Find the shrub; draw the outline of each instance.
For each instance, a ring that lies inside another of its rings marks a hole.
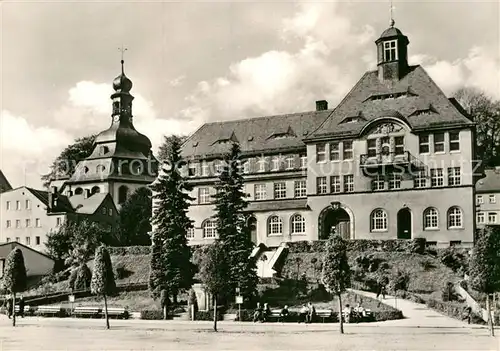
[[[147,320],[163,320],[163,312],[160,310],[141,310],[140,313],[140,319]]]
[[[119,256],[138,255],[149,255],[151,252],[151,247],[149,246],[127,246],[125,247],[109,247],[108,249],[110,255],[113,256]]]
[[[451,269],[455,272],[461,271],[466,274],[468,270],[468,258],[466,254],[462,251],[453,247],[450,247],[439,251],[438,256],[439,260],[446,266]]]
[[[435,264],[431,261],[431,260],[427,259],[423,261],[421,261],[421,265],[424,271],[430,271],[432,269],[436,268]]]
[[[114,270],[115,279],[119,280],[120,279],[124,279],[130,276],[131,272],[124,267],[126,266],[122,263],[118,263],[120,264],[117,264]]]
[[[394,309],[395,310],[378,311],[373,313],[374,319],[376,321],[383,321],[392,320],[403,319],[404,317],[402,311]]]
[[[397,290],[407,291],[408,289],[409,284],[410,280],[410,275],[406,272],[401,271],[397,271],[391,278],[390,283],[389,281],[391,291],[399,291]]]
[[[453,318],[461,320],[464,315],[464,309],[465,305],[460,303],[451,301],[445,302],[438,301],[434,299],[429,299],[426,304],[430,308],[449,316]],[[479,317],[473,314],[472,316],[472,320],[474,323],[485,324]]]
[[[424,254],[426,249],[426,239],[424,238],[415,238],[410,241],[409,246],[407,251],[410,253],[420,254]]]
[[[195,316],[195,320],[208,321],[213,321],[213,309],[212,309],[208,311],[197,311],[196,315]],[[218,306],[217,313],[217,320],[219,321],[223,320],[224,312],[222,311],[222,307]]]
[[[447,283],[443,286],[441,293],[442,300],[445,302],[458,300],[458,298],[455,292],[454,288],[453,283],[449,282],[445,282]]]

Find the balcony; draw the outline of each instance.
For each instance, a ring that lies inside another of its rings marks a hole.
[[[412,155],[409,151],[399,154],[393,153],[380,153],[372,156],[367,154],[361,155],[360,162],[360,166],[365,175],[377,175],[381,172],[393,171],[395,169],[406,172],[413,172],[425,169],[425,164],[417,158]]]

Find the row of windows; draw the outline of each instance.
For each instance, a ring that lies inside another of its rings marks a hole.
[[[344,175],[342,178],[339,176],[330,176],[330,193],[338,193],[342,192],[354,192],[354,175]],[[327,177],[317,177],[316,184],[317,194],[327,194],[328,190]],[[341,179],[343,181],[341,185],[341,183]]]
[[[31,219],[25,219],[24,222],[24,228],[28,228],[32,227],[32,224]],[[22,220],[16,218],[15,223],[15,228],[17,229],[21,228]],[[41,222],[40,218],[36,218],[35,221],[35,227],[40,228],[41,226]],[[10,220],[6,220],[6,228],[12,228],[12,221]],[[62,220],[59,216],[56,220],[58,226],[62,224]]]
[[[370,228],[372,232],[387,231],[388,229],[388,217],[387,212],[383,209],[375,209],[370,216]],[[453,206],[447,210],[447,229],[458,229],[463,228],[463,212],[459,207]],[[439,213],[436,208],[430,207],[423,212],[423,226],[424,230],[435,230],[439,229]]]
[[[307,166],[307,156],[301,153],[298,157],[300,163],[298,166],[296,156],[291,155],[285,156],[280,155],[272,157],[270,163],[267,157],[262,157],[255,160],[256,166],[255,170],[251,170],[251,160],[244,160],[241,165],[240,170],[245,174],[256,172],[276,171],[285,170],[293,170],[299,168],[304,170]],[[189,163],[187,169],[187,175],[190,177],[200,176],[205,177],[213,175],[217,176],[224,170],[224,161],[219,160],[212,163],[204,162],[200,164],[193,163]],[[211,166],[213,167],[213,171],[210,170]]]
[[[489,203],[492,204],[496,204],[496,195],[492,194],[491,193],[488,197]],[[483,204],[484,202],[484,200],[483,195],[477,195],[476,200],[477,200],[477,204]]]
[[[27,236],[25,238],[25,244],[29,246],[30,244],[31,246],[31,237]],[[40,236],[36,236],[35,239],[35,245],[40,245],[41,243]],[[15,241],[18,242],[22,241],[21,240],[20,237],[15,237]],[[10,237],[6,237],[6,242],[10,242],[11,240],[11,238]]]
[[[486,213],[484,212],[478,212],[477,215],[477,223],[480,224],[487,224],[485,223],[492,224],[497,224],[498,222],[498,217],[496,212],[488,212],[487,215],[487,219],[488,221],[486,223]]]
[[[24,202],[24,209],[29,210],[31,209],[31,201],[28,199],[27,198]],[[18,200],[14,203],[16,204],[15,209],[19,211],[22,210],[22,202]],[[6,201],[6,210],[13,210],[12,204],[11,201]]]
[[[353,158],[353,140],[347,140],[340,142],[332,142],[328,144],[329,148],[329,161],[352,160]],[[327,153],[327,143],[316,144],[316,162],[325,162],[328,160]]]
[[[428,154],[432,152],[439,154],[445,153],[445,135],[448,134],[448,152],[460,152],[460,136],[458,131],[455,132],[426,134],[422,135],[419,135],[419,154]]]

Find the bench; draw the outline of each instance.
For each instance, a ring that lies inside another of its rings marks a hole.
[[[85,306],[77,306],[79,307],[75,307],[73,311],[73,315],[76,317],[89,318],[100,318],[102,312],[101,308],[97,307]]]
[[[316,317],[321,319],[324,324],[325,320],[330,319],[333,317],[333,312],[334,311],[325,309],[326,310],[317,310],[316,313]]]
[[[24,315],[28,315],[31,311],[30,310],[30,306],[26,305],[24,307]],[[20,311],[19,305],[15,305],[15,311],[16,315],[18,315]]]
[[[39,316],[43,316],[58,317],[63,315],[62,308],[62,306],[38,306],[36,313]]]
[[[128,311],[124,308],[108,308],[107,313],[108,311],[108,316],[109,318],[124,319],[128,319],[129,315]],[[102,309],[103,313],[103,317],[104,315],[104,309]]]
[[[351,314],[349,319],[349,323],[353,323],[354,322],[356,323],[365,321],[369,321],[373,320],[374,316],[372,311],[369,309],[365,309],[364,313],[361,317],[357,311],[353,311]],[[347,313],[343,311],[342,314],[344,321],[346,321]]]

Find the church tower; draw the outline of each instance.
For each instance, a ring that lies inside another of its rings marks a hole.
[[[65,185],[65,194],[69,196],[82,194],[86,197],[90,197],[94,194],[103,192],[111,195],[118,209],[125,202],[127,198],[134,190],[151,184],[158,175],[158,162],[154,157],[151,150],[152,145],[148,137],[138,132],[133,125],[132,103],[134,98],[130,93],[133,85],[131,80],[124,74],[124,62],[122,58],[121,63],[121,74],[116,77],[113,82],[114,92],[111,96],[112,103],[111,124],[109,128],[98,134],[95,140],[92,154],[76,166],[75,172]]]
[[[385,30],[375,42],[377,46],[378,66],[378,76],[381,81],[397,81],[404,77],[408,72],[409,65],[408,67],[407,49],[409,42],[408,38],[397,28],[394,27],[395,22],[391,19],[391,24],[389,28]]]

